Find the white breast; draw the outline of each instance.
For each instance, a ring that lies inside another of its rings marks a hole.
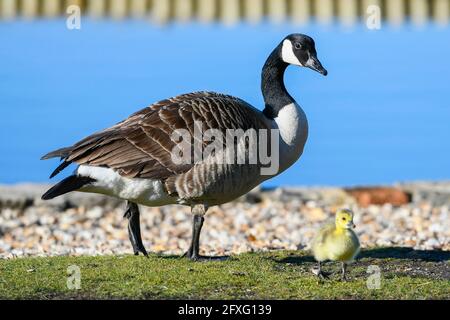
[[[285,170],[298,160],[302,153],[308,136],[308,122],[305,113],[297,103],[292,103],[284,107],[279,111],[278,116],[274,119],[275,127],[279,129],[280,139],[280,173]]]

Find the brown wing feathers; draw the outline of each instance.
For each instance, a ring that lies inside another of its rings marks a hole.
[[[57,150],[45,155],[42,159],[60,157],[64,162],[52,173],[51,177],[55,176],[71,163],[74,162],[80,165],[87,165],[107,167],[114,169],[121,175],[129,177],[165,179],[186,172],[192,168],[194,164],[177,165],[172,162],[171,155],[175,142],[171,140],[171,133],[177,129],[188,129],[193,136],[195,121],[201,121],[203,125],[203,130],[211,128],[223,131],[227,129],[242,129],[257,128],[263,125],[248,104],[241,100],[230,96],[207,92],[197,92],[183,95],[161,101],[132,115],[127,119],[110,128],[92,135],[78,142],[74,146]]]

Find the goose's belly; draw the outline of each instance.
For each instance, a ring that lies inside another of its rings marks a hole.
[[[245,194],[262,182],[259,167],[255,165],[213,165],[209,164],[196,166],[185,174],[179,175],[176,181],[178,196],[169,196],[163,181],[154,179],[132,179],[121,176],[112,169],[99,167],[81,166],[77,169],[77,174],[90,177],[96,180],[93,184],[83,187],[78,191],[90,193],[96,193],[132,201],[138,204],[152,207],[178,203],[188,205],[195,203],[203,203],[209,206],[222,204],[233,200]]]
[[[329,259],[335,261],[340,261],[347,262],[352,261],[359,251],[359,244],[355,238],[351,234],[347,234],[342,237],[338,237],[334,238],[334,241],[331,241],[327,244],[328,250],[327,249]]]
[[[96,193],[114,197],[121,199],[133,201],[133,202],[147,206],[158,206],[176,203],[176,198],[170,197],[165,190],[164,184],[162,181],[154,179],[132,179],[121,176],[113,170],[108,168],[85,166],[80,166],[77,170],[77,174],[90,177],[96,180],[95,182],[80,189],[81,192]]]
[[[233,200],[249,192],[255,187],[265,180],[261,174],[259,165],[252,165],[222,164],[220,165],[199,165],[195,167],[187,173],[179,177],[176,182],[176,189],[180,198],[180,202],[201,202],[210,206],[222,204]]]
[[[329,256],[329,259],[335,261],[351,261],[355,255],[356,248],[354,247],[352,248],[338,248],[338,250],[332,251]]]

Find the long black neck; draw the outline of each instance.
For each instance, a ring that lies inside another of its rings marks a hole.
[[[285,87],[283,77],[288,64],[281,59],[280,46],[278,46],[270,55],[264,65],[262,72],[262,79],[261,88],[265,103],[265,107],[263,113],[267,118],[273,119],[277,117],[280,110],[285,106],[294,102],[294,99],[290,96]]]

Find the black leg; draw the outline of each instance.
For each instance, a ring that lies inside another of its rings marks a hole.
[[[193,218],[192,238],[190,246],[187,252],[184,256],[194,261],[200,260],[201,258],[199,251],[199,247],[200,235],[204,220],[204,215],[206,211],[205,207],[202,205],[197,205],[192,208]]]
[[[134,254],[138,255],[140,251],[144,256],[148,257],[148,254],[142,242],[141,236],[140,223],[140,214],[139,210],[138,205],[132,202],[128,201],[127,204],[127,208],[124,216],[129,220],[128,227],[129,238],[133,248]]]
[[[346,274],[346,270],[347,266],[345,262],[342,262],[342,273],[341,280],[343,281],[347,281]]]

